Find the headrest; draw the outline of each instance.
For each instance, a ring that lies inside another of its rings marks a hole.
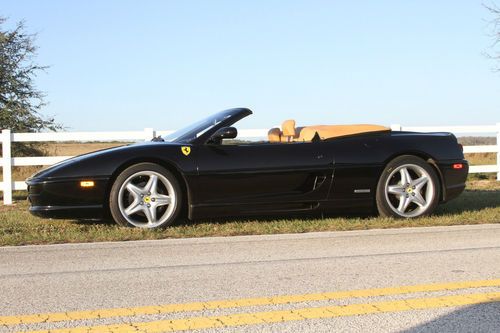
[[[300,132],[300,133],[299,137],[297,141],[306,142],[311,142],[314,137],[317,133],[316,129],[311,127],[304,127]]]
[[[269,142],[280,142],[281,140],[281,132],[279,128],[271,128],[268,132],[268,138]]]
[[[283,135],[286,136],[294,136],[296,135],[295,126],[296,123],[295,120],[285,120],[282,124]]]

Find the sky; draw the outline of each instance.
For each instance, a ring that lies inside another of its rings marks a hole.
[[[37,62],[51,67],[36,78],[36,87],[45,92],[48,104],[43,110],[44,115],[53,116],[70,131],[104,131],[137,130],[150,127],[160,130],[176,129],[223,109],[248,106],[255,114],[243,121],[240,128],[269,128],[291,118],[301,125],[370,123],[386,125],[478,125],[500,123],[500,73],[491,70],[496,64],[484,55],[491,50],[491,16],[479,0],[450,1],[422,0],[418,1],[250,0],[245,1],[143,0],[70,1],[0,0],[0,15],[9,18],[6,27],[12,27],[16,21],[25,20],[28,32],[37,33]]]

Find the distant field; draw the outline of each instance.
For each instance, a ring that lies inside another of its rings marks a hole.
[[[127,143],[112,142],[114,143],[106,143],[52,143],[47,145],[47,151],[49,156],[53,156],[60,155],[58,156],[74,155],[78,155],[103,149],[113,147],[125,145]]]
[[[458,142],[465,146],[472,145],[495,145],[496,143],[496,138],[494,137],[483,137],[469,136],[465,136],[463,137],[458,137]]]

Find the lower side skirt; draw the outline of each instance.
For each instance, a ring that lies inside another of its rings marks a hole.
[[[332,213],[353,211],[365,213],[373,209],[373,202],[372,198],[358,198],[360,199],[340,200],[315,202],[297,203],[279,203],[263,204],[259,203],[251,204],[244,203],[223,205],[189,205],[189,220],[198,219],[220,217],[225,217],[264,216],[284,216],[297,214],[318,213]]]

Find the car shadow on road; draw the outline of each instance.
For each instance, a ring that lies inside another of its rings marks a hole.
[[[450,332],[499,332],[500,328],[500,298],[496,298],[494,302],[488,303],[483,303],[465,307],[455,310],[450,313],[441,316],[433,320],[423,323],[411,328],[401,331],[405,333],[439,332],[445,333]]]

